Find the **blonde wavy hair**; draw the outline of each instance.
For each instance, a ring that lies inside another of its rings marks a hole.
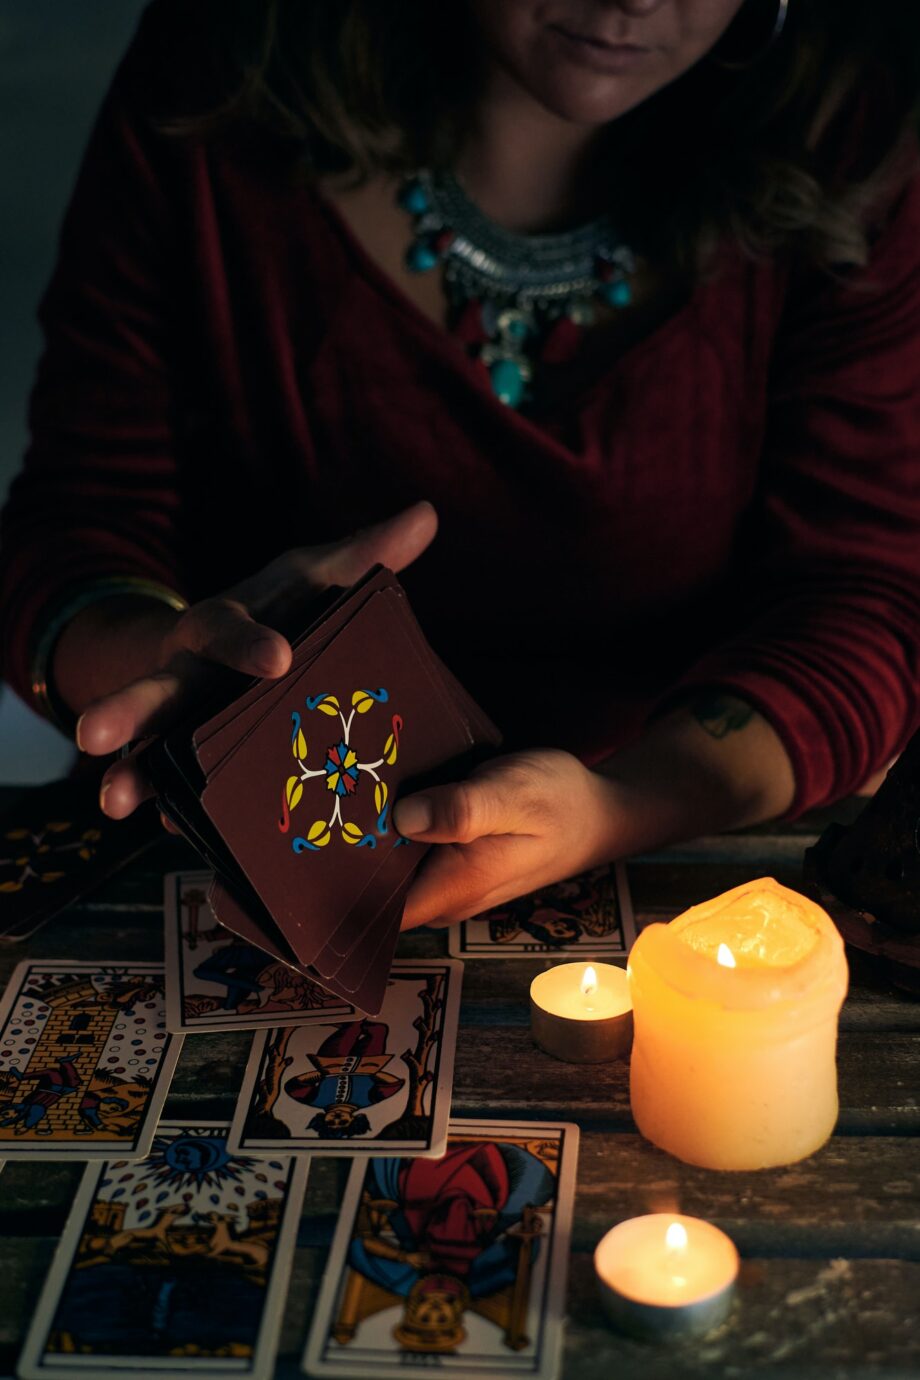
[[[866,263],[876,220],[915,159],[915,128],[920,90],[920,5],[902,0],[792,0],[786,28],[773,48],[741,71],[721,62],[719,49],[682,78],[615,122],[617,147],[630,150],[610,178],[619,226],[629,243],[673,266],[698,274],[727,234],[753,256],[794,254],[831,270]],[[473,94],[482,51],[461,5],[453,11],[450,44],[444,41],[444,10],[430,0],[201,0],[209,38],[219,40],[229,81],[227,97],[204,118],[179,122],[200,132],[243,122],[257,126],[289,149],[297,165],[313,177],[343,174],[359,181],[381,172],[400,177],[419,167],[449,166],[462,134],[464,113]],[[768,0],[745,0],[740,18]]]

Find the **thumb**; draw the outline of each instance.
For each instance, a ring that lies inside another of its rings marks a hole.
[[[437,531],[438,517],[430,502],[422,501],[386,520],[360,532],[331,548],[323,555],[317,575],[322,583],[347,586],[356,582],[373,565],[380,564],[398,572],[413,562],[429,545]]]
[[[398,832],[407,837],[430,843],[468,843],[487,835],[510,832],[509,813],[503,791],[492,778],[470,780],[430,789],[398,801],[394,808],[393,821]]]

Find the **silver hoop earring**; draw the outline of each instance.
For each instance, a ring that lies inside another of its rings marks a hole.
[[[753,54],[742,58],[720,57],[718,51],[719,44],[710,56],[715,65],[726,71],[743,71],[757,64],[775,47],[785,28],[788,16],[790,0],[775,0],[777,8],[772,27],[765,41],[761,42]]]

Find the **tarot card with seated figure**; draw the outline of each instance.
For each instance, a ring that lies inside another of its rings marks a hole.
[[[553,955],[608,961],[626,958],[637,934],[625,865],[605,865],[514,900],[449,928],[449,953],[458,958],[481,958],[538,957]]]
[[[309,1375],[383,1379],[429,1368],[458,1380],[475,1380],[508,1375],[554,1380],[560,1373],[566,1283],[578,1140],[576,1125],[452,1119],[445,1154],[435,1161],[394,1157],[356,1163],[351,1172],[302,1364]]]
[[[148,1158],[139,1161],[113,1160],[88,1167],[54,1258],[21,1355],[17,1374],[27,1380],[40,1377],[120,1377],[205,1376],[212,1380],[268,1380],[272,1375],[308,1165],[286,1157],[266,1162],[233,1155],[228,1149],[226,1124],[171,1121],[160,1126]]]
[[[278,1024],[279,1020],[307,1024],[354,1017],[356,1008],[326,990],[313,979],[220,925],[208,903],[207,894],[214,875],[202,871],[167,874],[164,894],[167,1028],[174,1032],[227,1029],[253,1029]]]
[[[141,1156],[148,1151],[183,1040],[166,1032],[164,965],[155,963],[25,962],[16,967],[0,1005],[0,1159],[92,1159],[114,1155]]]
[[[256,1035],[244,1078],[229,1138],[234,1151],[258,1156],[306,1151],[336,1156],[439,1155],[444,1149],[450,1108],[462,965],[448,960],[398,960],[392,965],[381,1012],[375,1017],[354,1016],[306,1026],[286,1026]]]

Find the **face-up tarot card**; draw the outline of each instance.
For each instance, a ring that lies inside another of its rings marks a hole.
[[[619,862],[611,867],[606,865],[512,901],[476,917],[449,927],[449,952],[457,958],[502,958],[553,955],[593,958],[608,961],[626,957],[637,935],[625,866]]]
[[[230,1141],[235,1150],[256,1155],[311,1151],[325,1155],[439,1155],[444,1149],[450,1108],[462,965],[448,960],[394,962],[380,1015],[301,1027],[288,1026],[256,1035],[232,1125]]]
[[[302,1024],[344,1019],[355,1015],[355,1008],[322,988],[318,983],[223,927],[213,915],[206,897],[213,875],[205,871],[167,874],[164,893],[167,1027],[172,1032],[224,1029],[256,1029],[285,1020]]]
[[[210,1380],[270,1380],[307,1174],[307,1163],[283,1157],[269,1162],[236,1156],[228,1150],[225,1124],[162,1123],[148,1159],[110,1161],[88,1167],[55,1256],[19,1362],[18,1374],[28,1380],[54,1376],[119,1377],[206,1376]]]
[[[451,1120],[446,1153],[439,1160],[390,1159],[356,1163],[351,1172],[304,1358],[304,1369],[311,1375],[382,1379],[429,1367],[459,1380],[509,1375],[554,1380],[559,1374],[578,1135],[575,1125]]]
[[[147,1154],[183,1041],[166,1031],[164,967],[162,963],[24,962],[15,969],[0,1006],[0,1159],[93,1159],[119,1154],[139,1156]]]

